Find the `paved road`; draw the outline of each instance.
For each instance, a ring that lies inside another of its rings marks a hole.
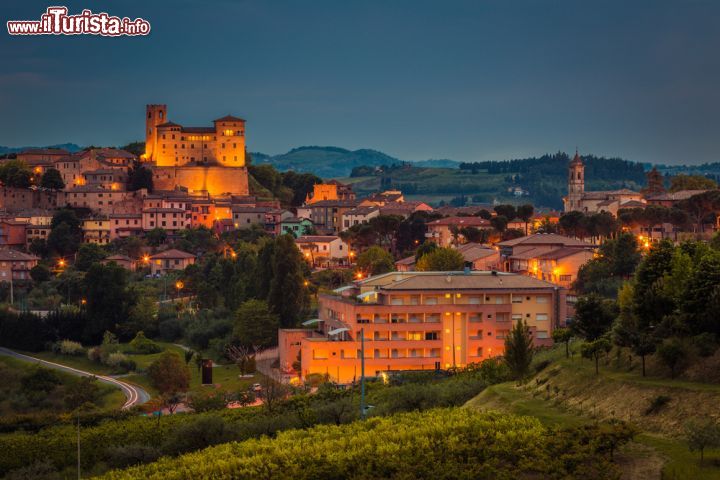
[[[97,375],[90,372],[84,371],[67,366],[26,355],[1,347],[0,348],[0,355],[4,355],[16,358],[21,360],[40,364],[49,368],[63,371],[80,376],[96,377],[99,381],[113,386],[122,390],[127,400],[121,409],[127,409],[145,403],[150,399],[150,395],[142,388],[117,379],[109,376]]]

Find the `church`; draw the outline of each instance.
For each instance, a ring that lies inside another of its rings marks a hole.
[[[216,119],[211,127],[186,127],[168,120],[167,105],[146,105],[146,135],[145,154],[140,158],[152,166],[154,187],[159,190],[173,190],[179,187],[185,187],[190,194],[218,196],[223,195],[249,195],[249,189],[245,142],[245,120],[229,115]]]
[[[568,180],[568,195],[563,198],[564,212],[578,211],[585,213],[593,213],[608,212],[616,216],[619,209],[626,208],[645,207],[646,203],[642,194],[628,189],[605,191],[594,191],[586,192],[584,187],[585,183],[584,164],[577,151],[569,165]]]

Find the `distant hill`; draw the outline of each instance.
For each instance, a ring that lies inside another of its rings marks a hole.
[[[72,143],[61,144],[44,146],[26,146],[16,147],[0,146],[0,155],[4,154],[13,153],[17,153],[27,149],[44,148],[51,148],[64,149],[70,152],[76,152],[82,150],[82,147],[76,144]]]
[[[403,161],[378,151],[369,149],[349,150],[343,148],[328,146],[302,146],[291,150],[287,153],[273,156],[260,153],[251,153],[254,164],[270,164],[281,171],[293,170],[299,172],[308,172],[325,178],[348,176],[353,168],[359,166],[374,166],[401,164]]]

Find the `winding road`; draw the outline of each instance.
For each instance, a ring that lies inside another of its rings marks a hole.
[[[121,408],[124,410],[145,403],[150,399],[150,395],[142,388],[109,376],[99,375],[64,365],[44,360],[10,350],[6,348],[0,347],[0,355],[8,356],[32,363],[37,363],[47,367],[80,376],[95,377],[101,382],[111,385],[122,390],[126,398],[126,402]]]

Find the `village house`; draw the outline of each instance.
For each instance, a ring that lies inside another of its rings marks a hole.
[[[426,237],[437,245],[443,247],[464,243],[464,237],[460,231],[464,228],[488,229],[492,228],[491,224],[488,220],[478,217],[446,217],[431,222],[427,224],[427,228]]]
[[[380,209],[376,206],[361,206],[345,211],[342,215],[342,222],[341,231],[344,231],[353,226],[366,223],[371,219],[380,215]]]
[[[27,254],[17,250],[9,248],[0,248],[0,281],[23,280],[30,279],[30,270],[37,265],[39,258],[33,255]]]
[[[175,249],[170,249],[150,256],[149,260],[151,272],[152,275],[164,275],[169,272],[183,270],[188,266],[194,264],[196,259],[195,255]]]
[[[325,267],[347,265],[349,257],[349,250],[347,244],[337,236],[327,235],[305,235],[296,239],[295,243],[300,250],[304,258],[312,267]]]

